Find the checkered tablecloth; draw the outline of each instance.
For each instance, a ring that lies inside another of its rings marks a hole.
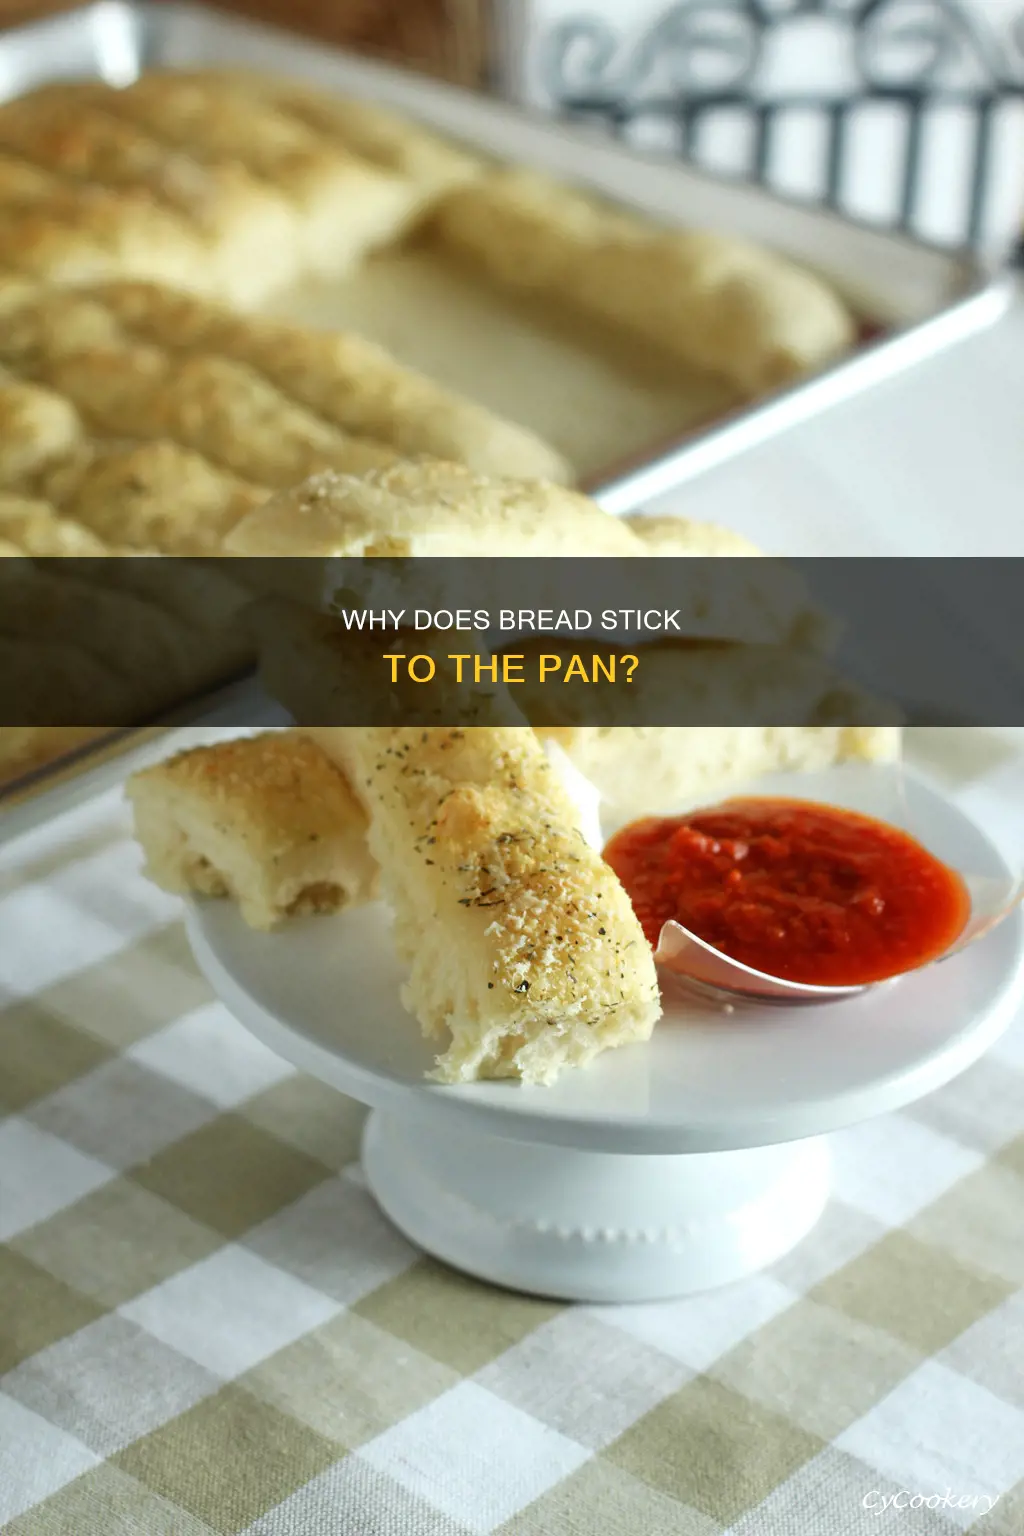
[[[835,1137],[835,1196],[815,1233],[772,1270],[720,1292],[678,1302],[630,1307],[568,1306],[511,1295],[468,1280],[415,1252],[375,1209],[355,1162],[362,1111],[258,1046],[212,997],[188,955],[177,904],[143,882],[120,802],[112,796],[29,834],[0,852],[0,1326],[0,1529],[14,1536],[451,1536],[500,1531],[505,1536],[930,1536],[967,1529],[992,1536],[1024,1533],[1024,1024],[953,1085],[912,1108]]]

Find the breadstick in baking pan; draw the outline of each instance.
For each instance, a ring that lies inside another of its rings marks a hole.
[[[479,157],[404,115],[393,112],[375,102],[338,95],[280,75],[235,69],[194,72],[192,79],[214,83],[225,81],[236,89],[251,93],[320,133],[336,140],[368,161],[407,176],[420,187],[425,201],[480,174],[484,164]]]
[[[96,349],[115,349],[125,342],[124,333],[114,316],[91,297],[88,288],[59,287],[24,276],[13,277],[5,273],[0,276],[0,362],[15,374],[37,380],[52,360],[63,355]]]
[[[112,733],[107,727],[85,726],[51,727],[50,726],[0,726],[0,788],[7,788],[14,781],[99,742],[102,737]]]
[[[267,496],[267,489],[251,484],[171,441],[157,440],[146,442],[93,441],[38,479],[39,490],[66,516],[76,520],[109,546],[177,555],[211,555],[219,553],[225,534]]]
[[[453,192],[440,201],[429,228],[442,247],[454,253],[498,285],[573,303],[573,282],[620,223],[631,230],[630,222],[569,188],[532,172],[501,168]]]
[[[175,893],[234,898],[245,921],[254,929],[269,930],[295,914],[332,912],[373,898],[378,874],[366,842],[366,817],[342,770],[311,739],[294,730],[261,734],[187,750],[129,777],[126,793],[133,806],[136,836],[145,853],[147,875],[164,889]]]
[[[370,439],[351,436],[290,400],[247,365],[213,355],[176,357],[148,346],[127,344],[117,348],[89,350],[57,357],[40,369],[48,385],[72,400],[92,428],[102,435],[171,439],[246,479],[272,487],[289,485],[328,467],[357,473],[394,461],[396,451]]]
[[[295,482],[318,464],[359,469],[399,453],[455,458],[482,472],[567,480],[572,474],[564,459],[539,437],[410,369],[372,343],[350,333],[329,333],[237,313],[157,284],[130,281],[68,291],[0,274],[0,363],[36,379],[58,380],[57,366],[67,364],[67,392],[78,389],[98,431],[120,436],[170,435],[224,463],[249,479],[280,486]],[[179,415],[178,395],[193,390],[197,409]],[[272,428],[253,427],[258,414],[276,417]],[[226,444],[218,420],[237,423]],[[163,382],[169,375],[180,380],[176,390]],[[298,458],[286,448],[298,437]]]
[[[88,94],[75,87],[49,87],[0,106],[0,148],[66,181],[85,182],[148,197],[202,241],[204,271],[197,273],[197,284],[242,305],[262,298],[270,288],[284,286],[298,277],[300,270],[296,215],[285,199],[236,164],[206,165],[158,142],[132,123],[102,109],[112,96],[111,88],[98,85]]]
[[[577,828],[577,812],[542,747],[528,728],[326,728],[310,733],[346,771],[369,816],[369,847],[381,870],[382,886],[393,908],[395,945],[409,968],[402,998],[427,1035],[443,1042],[435,1074],[443,1082],[462,1082],[484,1077],[517,1077],[532,1083],[551,1083],[563,1068],[583,1066],[603,1050],[648,1039],[662,1008],[652,956],[622,885]]]
[[[38,558],[73,557],[98,557],[109,553],[109,547],[91,531],[72,519],[60,515],[48,501],[0,493],[0,541],[5,555],[20,555]]]
[[[666,347],[681,360],[728,379],[747,395],[755,398],[824,366],[855,343],[855,323],[839,296],[819,278],[780,255],[730,237],[695,230],[652,234],[642,240],[617,238],[608,241],[579,274],[578,301],[583,309],[652,347]]]
[[[0,265],[56,283],[83,284],[118,277],[143,277],[167,282],[181,289],[208,291],[211,286],[211,265],[208,249],[200,235],[169,211],[146,196],[86,183],[63,182],[54,177],[52,189],[28,203],[3,197],[4,168],[0,156]]]
[[[193,628],[132,592],[97,582],[94,561],[85,560],[86,580],[76,575],[77,561],[64,561],[43,568],[16,561],[0,569],[0,635],[33,646],[53,643],[75,647],[126,681],[146,706],[152,699],[152,710],[181,701],[189,687],[208,680],[204,675],[215,662]],[[52,701],[59,710],[61,699]]]
[[[107,663],[88,653],[79,644],[0,634],[0,719],[26,727],[51,728],[55,715],[68,727],[94,726],[97,719],[112,727],[137,723],[140,699],[136,686]],[[8,579],[0,562],[0,583]]]
[[[69,456],[85,439],[80,418],[69,402],[54,392],[33,384],[25,383],[9,375],[0,366],[0,488],[18,488],[45,471],[47,467]]]
[[[171,350],[216,352],[253,368],[293,400],[348,431],[385,442],[406,455],[424,454],[461,461],[481,473],[512,474],[562,481],[572,479],[572,471],[559,453],[537,436],[399,362],[378,345],[352,333],[322,331],[258,317],[240,317],[226,309],[154,284],[125,282],[97,288],[93,295],[131,335]]]
[[[398,237],[418,210],[420,198],[416,187],[408,178],[367,162],[267,103],[218,79],[170,72],[147,73],[125,90],[112,91],[106,103],[110,111],[128,118],[158,139],[205,163],[236,162],[287,199],[298,215],[296,229],[303,266],[327,274],[339,274],[371,250]]]
[[[854,342],[854,323],[841,300],[826,283],[784,257],[732,237],[696,231],[665,231],[533,173],[503,170],[458,189],[441,202],[432,224],[437,239],[495,282],[561,302],[687,364],[720,375],[750,395],[758,395],[829,361]]]

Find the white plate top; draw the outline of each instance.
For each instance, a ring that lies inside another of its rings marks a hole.
[[[584,1070],[567,1073],[551,1088],[529,1087],[506,1081],[444,1086],[425,1081],[434,1052],[398,999],[403,973],[390,940],[388,911],[380,903],[334,917],[301,919],[270,936],[246,929],[232,903],[210,901],[191,906],[187,925],[198,962],[229,1009],[268,1046],[302,1069],[369,1105],[476,1126],[497,1135],[612,1152],[650,1153],[721,1150],[770,1144],[825,1132],[907,1104],[944,1084],[977,1059],[1008,1025],[1018,1005],[1024,977],[1024,919],[1019,909],[997,930],[957,957],[862,996],[817,1007],[744,1006],[729,1015],[697,1001],[670,1001],[650,1043],[607,1052]],[[906,825],[954,866],[980,874],[1004,875],[1007,866],[983,833],[944,796],[909,775],[906,781]],[[760,782],[761,792],[801,793],[868,810],[873,808],[867,777],[833,769],[825,774]]]

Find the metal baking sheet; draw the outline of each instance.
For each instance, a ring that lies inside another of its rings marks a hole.
[[[146,68],[229,64],[278,70],[327,88],[384,102],[492,155],[565,177],[670,225],[684,223],[731,232],[785,252],[825,276],[882,334],[826,370],[764,401],[740,404],[713,391],[702,399],[683,386],[675,403],[648,381],[625,379],[616,398],[611,379],[569,372],[553,391],[541,387],[549,374],[542,337],[523,335],[511,350],[493,333],[502,368],[487,369],[479,352],[465,360],[463,375],[446,379],[460,389],[475,379],[484,403],[515,417],[501,391],[516,372],[529,383],[518,392],[541,417],[524,423],[543,431],[559,408],[558,395],[570,399],[578,418],[587,415],[588,381],[596,395],[605,387],[606,417],[650,422],[657,438],[611,463],[593,463],[593,452],[568,454],[582,464],[584,486],[608,511],[623,513],[973,333],[996,318],[1010,302],[1008,285],[992,278],[971,258],[849,222],[833,213],[772,196],[761,189],[712,177],[673,160],[641,157],[594,132],[564,125],[501,102],[205,7],[143,0],[103,1],[0,35],[0,99],[55,79],[91,76],[124,86]],[[386,311],[393,328],[395,306],[381,299],[382,284],[373,273],[353,294],[306,296],[298,307],[286,299],[273,308],[321,323],[351,323],[351,315]],[[435,312],[434,274],[403,270],[397,279],[405,302],[412,307],[424,292],[423,313]],[[444,359],[436,352],[436,325],[419,348],[393,347],[411,362],[445,377]],[[471,302],[463,337],[482,329]],[[595,441],[614,441],[614,433],[602,432]],[[376,332],[385,345],[400,338]]]
[[[468,92],[206,7],[125,0],[103,1],[0,34],[0,100],[56,79],[91,77],[126,86],[146,68],[232,64],[275,69],[324,87],[386,103],[495,156],[560,175],[670,225],[686,223],[732,232],[784,251],[829,279],[858,312],[879,326],[881,335],[826,371],[764,401],[734,409],[711,425],[669,432],[623,462],[603,466],[584,477],[585,489],[614,514],[633,510],[710,468],[976,332],[999,316],[1009,304],[1010,287],[984,271],[974,259],[850,223],[834,214],[777,198],[755,188],[714,178],[672,160],[644,159],[583,128],[570,128],[483,95]],[[83,772],[76,777],[65,759],[0,792],[5,836],[103,787],[112,774],[122,775],[138,744],[125,739],[124,753],[101,747],[74,755]],[[216,720],[216,701],[204,698],[180,713],[194,722]]]

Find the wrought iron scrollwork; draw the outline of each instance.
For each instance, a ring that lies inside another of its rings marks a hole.
[[[554,102],[625,103],[655,93],[715,94],[754,89],[769,35],[798,20],[816,16],[849,31],[861,83],[866,89],[916,89],[949,87],[957,64],[971,66],[977,83],[1009,87],[994,39],[947,0],[685,0],[672,6],[638,37],[628,42],[619,29],[603,17],[578,13],[555,24],[543,40],[538,55],[543,84]],[[1024,49],[1024,16],[1016,29]]]
[[[639,35],[630,36],[604,17],[582,13],[558,21],[541,40],[536,56],[541,86],[553,105],[564,114],[602,118],[620,134],[639,118],[666,117],[679,126],[680,151],[691,156],[703,116],[725,106],[750,113],[755,128],[749,173],[756,180],[769,181],[769,144],[778,115],[792,106],[821,111],[828,130],[826,202],[840,206],[846,131],[853,110],[868,100],[895,102],[908,118],[900,222],[911,227],[921,169],[923,120],[927,110],[939,103],[955,103],[975,115],[975,150],[965,240],[975,240],[983,228],[994,115],[1001,101],[1024,90],[1013,75],[994,36],[950,0],[683,0],[667,9]],[[813,19],[845,40],[845,85],[775,88],[767,68],[785,43],[785,29]],[[1024,53],[1024,17],[1015,36]]]
[[[580,15],[554,25],[539,54],[543,83],[553,100],[565,103],[577,101],[614,103],[639,99],[655,75],[660,75],[668,92],[689,93],[706,89],[706,76],[700,68],[702,58],[717,65],[716,89],[739,91],[749,87],[761,56],[763,25],[752,7],[724,0],[699,0],[672,8],[633,44],[625,45],[618,31],[605,19]]]

